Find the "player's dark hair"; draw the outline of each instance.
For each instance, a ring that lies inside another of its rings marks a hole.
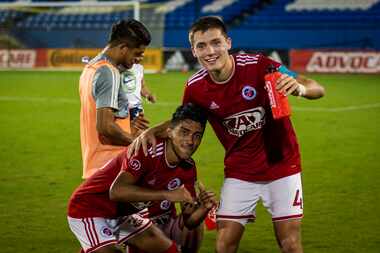
[[[202,108],[191,103],[187,103],[178,107],[174,113],[173,113],[171,121],[171,126],[174,127],[182,121],[187,119],[192,120],[196,122],[199,122],[203,128],[205,127],[207,120],[207,115],[203,109]]]
[[[205,32],[210,29],[215,28],[215,29],[219,29],[226,38],[227,36],[227,30],[226,26],[221,18],[217,16],[205,16],[198,19],[198,20],[193,23],[189,31],[189,40],[192,46],[194,37],[194,33],[198,31]]]
[[[151,40],[151,36],[149,32],[145,26],[140,22],[136,20],[132,19],[126,20],[121,20],[113,24],[110,33],[108,42],[112,47],[118,45],[122,43],[126,43],[129,48],[137,48],[143,45],[146,46],[150,44]]]

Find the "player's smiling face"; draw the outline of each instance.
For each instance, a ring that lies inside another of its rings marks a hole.
[[[224,35],[220,29],[214,28],[210,28],[204,32],[202,31],[198,31],[193,34],[192,48],[193,54],[198,60],[200,64],[204,67],[209,71],[221,71],[226,65],[229,59],[229,55],[228,51],[231,47],[231,40]]]
[[[171,141],[171,145],[170,146],[172,150],[178,158],[183,159],[187,159],[191,157],[198,147],[200,145],[204,130],[204,129],[200,123],[189,119],[188,120],[184,120],[179,123],[173,128],[168,128],[168,136]]]

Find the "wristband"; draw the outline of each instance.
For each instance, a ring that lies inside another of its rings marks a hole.
[[[299,84],[297,88],[298,96],[301,97],[305,96],[306,94],[306,87],[304,85],[300,84]]]

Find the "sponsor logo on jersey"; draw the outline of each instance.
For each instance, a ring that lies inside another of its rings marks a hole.
[[[242,91],[242,95],[244,99],[249,100],[253,100],[256,96],[257,93],[254,87],[247,85],[243,87]]]
[[[142,210],[152,205],[152,202],[151,201],[148,201],[144,202],[131,202],[129,203],[137,209],[140,210]]]
[[[153,217],[150,218],[151,221],[155,224],[162,225],[166,224],[170,221],[171,217],[171,211],[168,211],[160,215]]]
[[[251,109],[237,113],[228,117],[223,120],[223,124],[227,129],[230,134],[240,137],[249,132],[253,130],[257,130],[262,128],[265,123],[265,111],[263,107],[258,107]]]
[[[163,200],[160,204],[160,208],[163,210],[168,210],[170,208],[171,204],[171,202],[167,200]]]
[[[129,215],[126,220],[125,222],[130,225],[136,228],[140,227],[142,224],[144,220],[145,219],[141,218],[138,214],[133,214],[135,215]]]
[[[135,159],[131,159],[129,162],[129,164],[130,168],[136,171],[138,171],[141,167],[141,162],[139,160]]]
[[[106,237],[111,237],[113,234],[112,230],[110,228],[103,226],[100,231],[103,236]]]
[[[209,109],[213,110],[218,109],[220,108],[218,104],[217,104],[213,101],[212,101],[209,107]]]
[[[169,182],[167,186],[168,190],[173,190],[177,188],[181,185],[181,180],[179,178],[175,178],[173,179]]]
[[[129,93],[133,93],[136,89],[136,78],[133,72],[127,71],[122,75],[122,88],[124,92]]]

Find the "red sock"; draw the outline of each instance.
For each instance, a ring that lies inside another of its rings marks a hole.
[[[177,248],[176,244],[173,240],[171,246],[165,251],[161,253],[179,253],[177,249]]]

